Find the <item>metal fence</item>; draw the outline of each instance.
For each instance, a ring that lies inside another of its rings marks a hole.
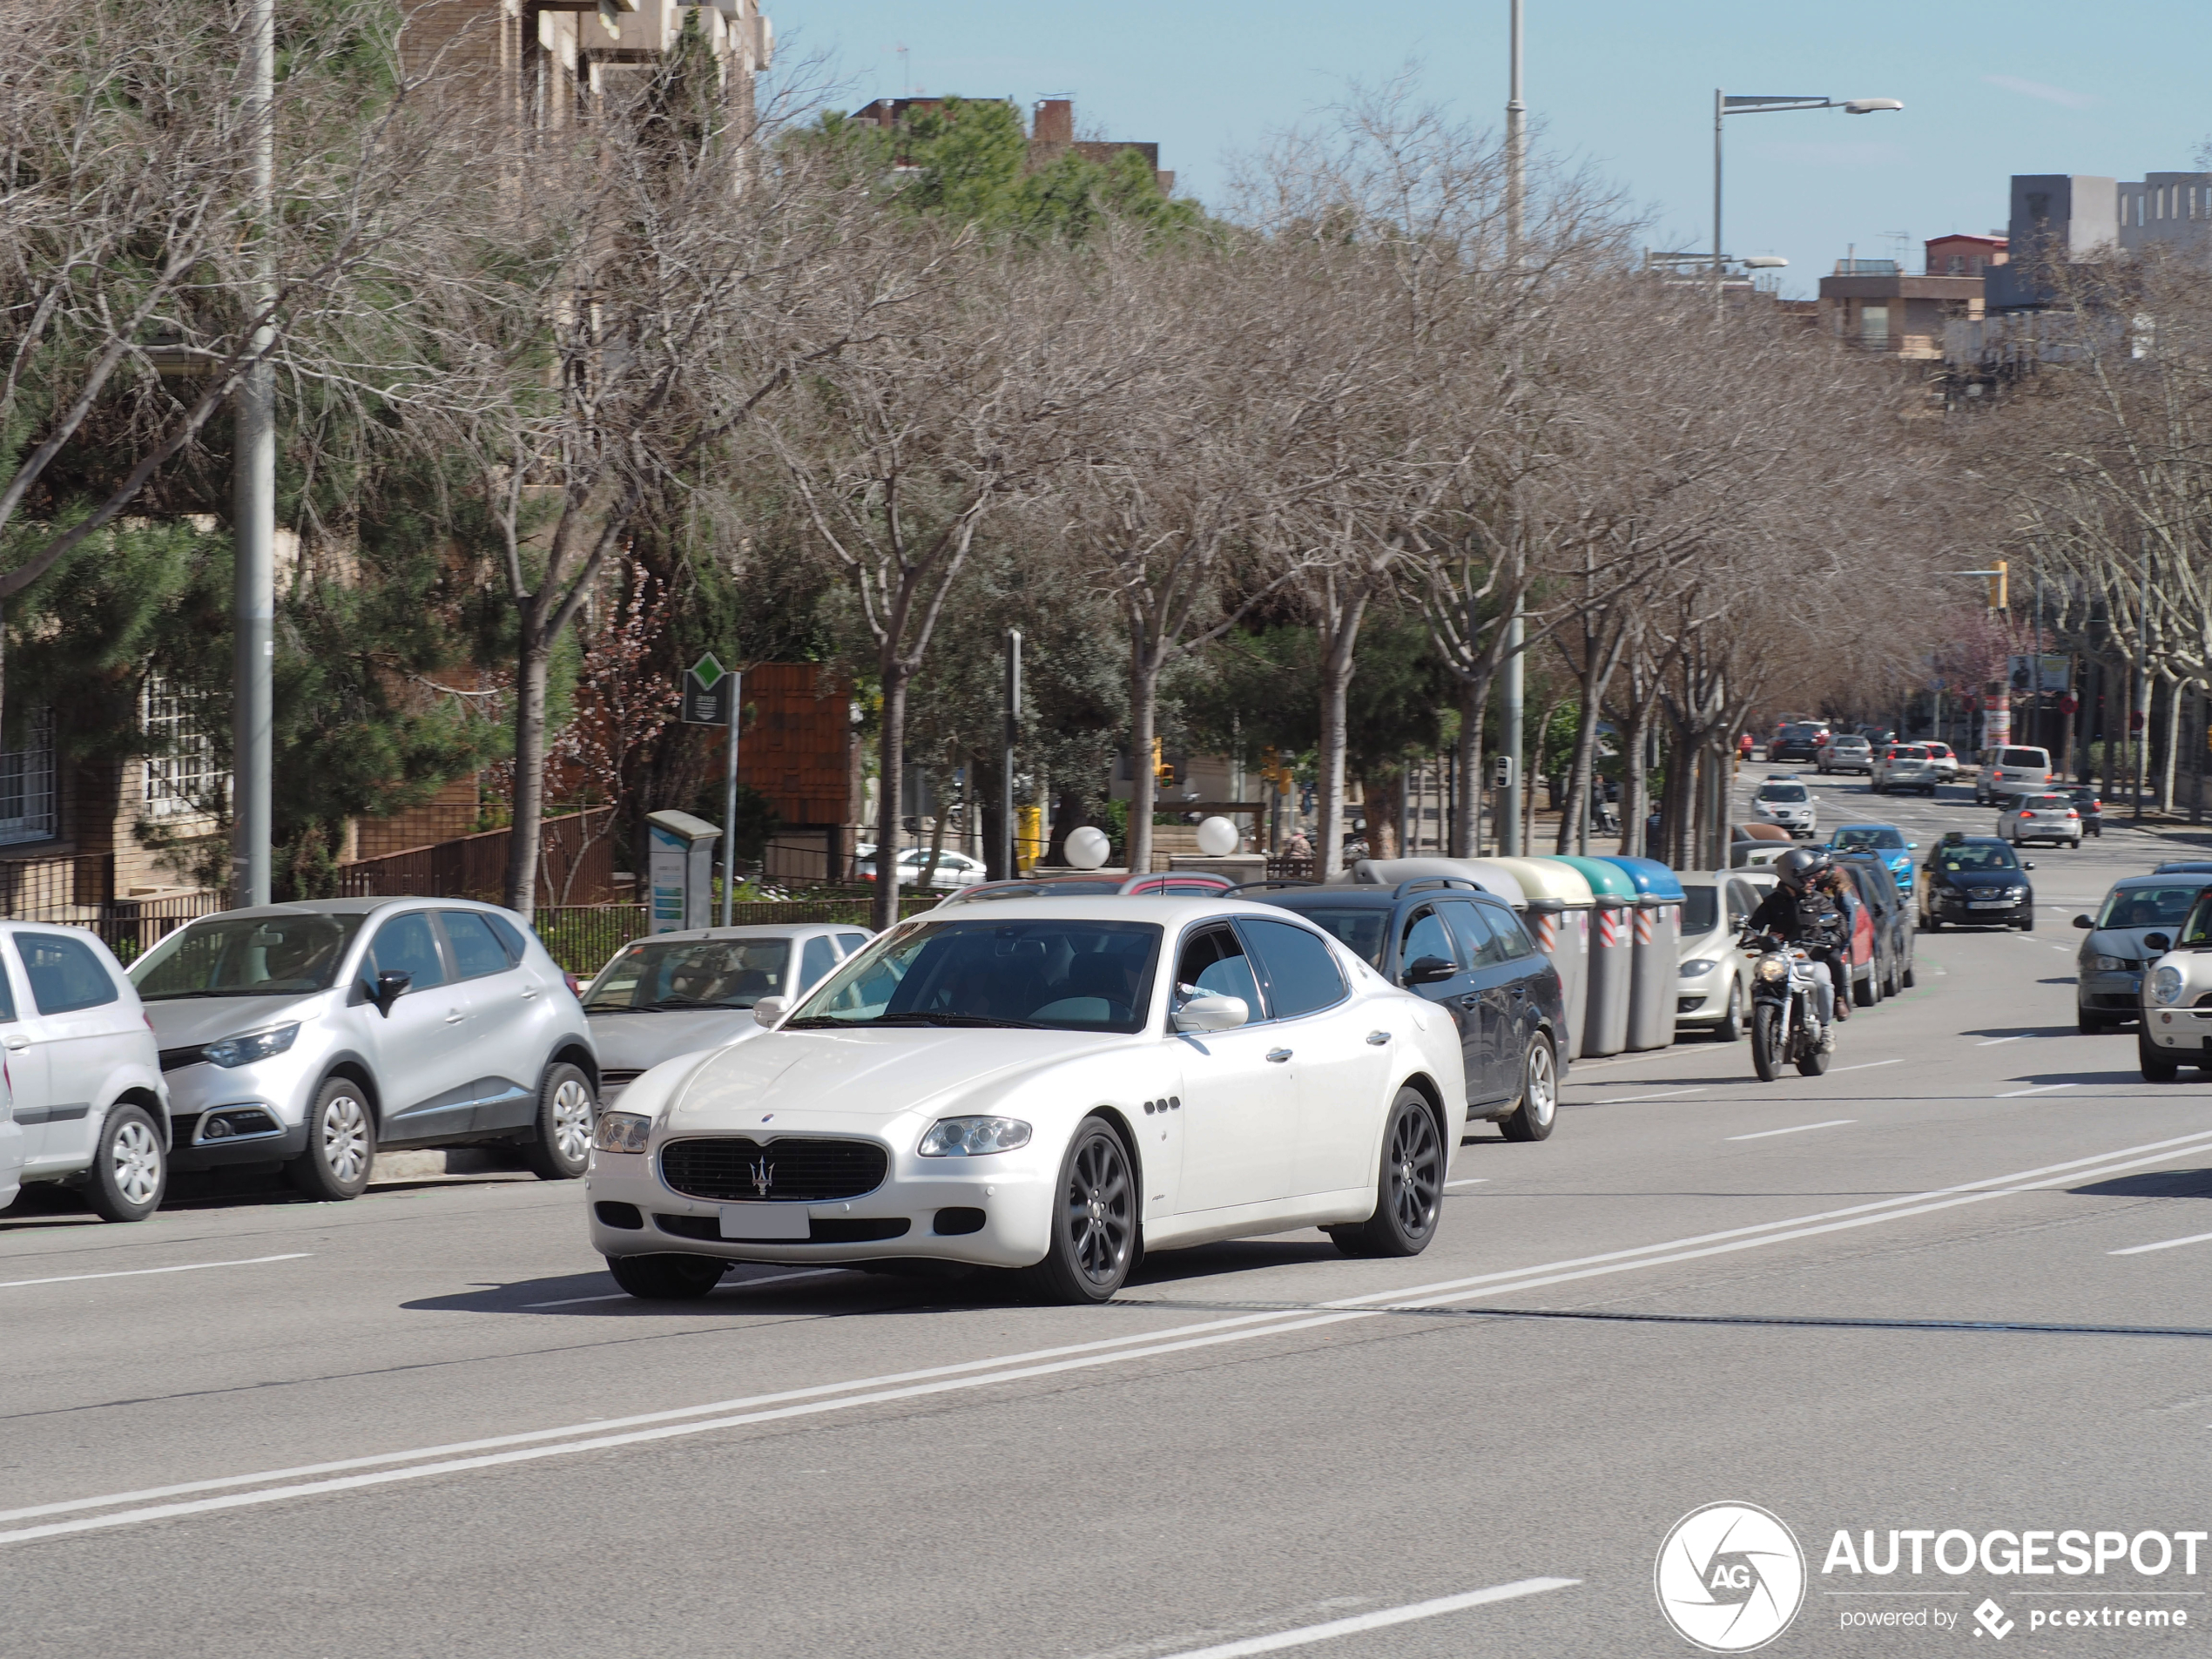
[[[648,907],[642,903],[598,906],[539,907],[533,919],[535,930],[561,968],[583,978],[594,974],[622,946],[648,932]],[[732,906],[732,925],[819,922],[867,927],[872,900],[863,894],[853,898],[740,902]],[[934,907],[942,895],[901,895],[899,910],[901,921]]]
[[[97,934],[126,966],[173,929],[225,907],[221,895],[210,893],[193,893],[158,899],[112,901],[97,906],[58,906],[14,918],[84,927]]]

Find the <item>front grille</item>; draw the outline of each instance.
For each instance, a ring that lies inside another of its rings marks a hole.
[[[603,1089],[627,1085],[643,1075],[642,1069],[603,1068],[600,1073],[600,1082]]]
[[[779,1244],[845,1244],[880,1241],[901,1237],[910,1230],[911,1221],[908,1217],[813,1219],[810,1223],[810,1237],[805,1240],[753,1241]],[[653,1220],[663,1232],[695,1240],[724,1242],[718,1217],[656,1213]]]
[[[661,1152],[661,1177],[671,1189],[689,1197],[715,1202],[767,1199],[791,1202],[821,1202],[860,1197],[880,1186],[887,1171],[888,1152],[878,1143],[856,1140],[786,1137],[759,1143],[747,1137],[689,1138],[667,1143]]]
[[[205,1058],[204,1045],[194,1045],[190,1047],[162,1049],[158,1051],[158,1068],[165,1073],[204,1062]]]

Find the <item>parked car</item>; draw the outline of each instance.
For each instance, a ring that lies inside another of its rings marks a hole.
[[[1831,736],[1816,751],[1816,765],[1821,772],[1871,772],[1872,762],[1872,746],[1866,737],[1854,733],[1837,733]]]
[[[1855,824],[1838,827],[1830,837],[1829,846],[1833,853],[1871,852],[1879,856],[1902,894],[1910,896],[1913,891],[1913,866],[1911,855],[1919,844],[1906,840],[1898,826],[1880,824]]]
[[[2102,804],[2094,787],[2087,785],[2078,785],[2059,790],[2071,801],[2080,816],[2083,834],[2094,838],[2101,838],[2102,824]]]
[[[1793,774],[1784,774],[1764,782],[1751,798],[1750,809],[1755,821],[1769,823],[1786,830],[1795,838],[1809,838],[1817,831],[1817,805],[1809,788]]]
[[[1209,871],[1169,872],[1128,875],[1109,873],[1070,871],[1036,873],[1026,877],[977,883],[954,891],[938,907],[982,901],[1023,898],[1091,896],[1116,894],[1125,896],[1198,896],[1226,894],[1235,884],[1227,876]]]
[[[988,871],[982,861],[950,849],[941,850],[926,889],[922,878],[930,863],[927,847],[906,847],[900,852],[897,865],[900,891],[949,892],[984,881]],[[856,847],[855,879],[863,884],[872,885],[875,878],[875,846],[869,845]]]
[[[2141,980],[2149,965],[2173,946],[2175,936],[2201,894],[2212,887],[2212,865],[2198,879],[2182,881],[2167,873],[2124,878],[2114,884],[2094,913],[2075,916],[2073,926],[2087,932],[2079,953],[2077,981],[2077,1029],[2083,1034],[2101,1033],[2139,1018],[2141,1007]]]
[[[1938,772],[1940,781],[1946,783],[1955,781],[1959,770],[1959,763],[1956,753],[1948,744],[1939,740],[1927,740],[1919,745],[1925,749]]]
[[[595,1109],[598,1063],[583,1011],[563,972],[518,916],[490,905],[456,899],[340,898],[236,910],[202,919],[171,934],[132,966],[130,976],[146,1006],[167,1082],[176,1169],[279,1162],[302,1191],[329,1201],[360,1196],[377,1150],[511,1143],[542,1179],[571,1179],[584,1172]]]
[[[2155,867],[2154,873],[2161,875],[2175,874],[2212,874],[2212,861],[2198,860],[2175,860],[2162,862]]]
[[[1828,727],[1821,723],[1804,722],[1786,725],[1778,729],[1767,745],[1765,759],[1770,762],[1814,759],[1819,745],[1828,737]]]
[[[1287,888],[1252,895],[1271,905],[1291,911],[1333,936],[1386,979],[1444,1008],[1456,1026],[1463,1056],[1468,1119],[1494,1122],[1510,1141],[1547,1139],[1555,1125],[1559,1084],[1566,1070],[1564,992],[1555,968],[1537,948],[1507,903],[1467,879],[1426,876],[1388,887],[1377,886]]]
[[[2015,797],[2000,815],[1997,826],[1999,837],[2021,846],[2033,840],[2079,848],[2083,832],[2080,814],[2068,796],[2049,792]]]
[[[1835,862],[1859,887],[1862,902],[1870,909],[1878,947],[1873,988],[1876,997],[1892,997],[1915,984],[1914,953],[1916,929],[1912,907],[1905,892],[1899,888],[1883,854],[1874,848],[1840,853]]]
[[[2212,1071],[2212,1055],[2206,1047],[2212,1039],[2212,893],[2198,893],[2169,948],[2154,961],[2143,981],[2138,1040],[2139,1065],[2144,1080],[2155,1082],[2174,1082],[2181,1064],[2195,1065],[2202,1074]]]
[[[1975,785],[1975,801],[1980,805],[2001,805],[2014,796],[2045,793],[2050,789],[2052,767],[2048,752],[2039,747],[2008,745],[1984,751]]]
[[[606,1104],[645,1070],[675,1056],[755,1037],[764,1029],[752,1012],[764,999],[782,998],[786,1006],[873,937],[868,930],[851,924],[767,924],[660,934],[633,941],[614,954],[581,996],[599,1064],[600,1101]]]
[[[79,1190],[93,1213],[111,1223],[143,1220],[158,1207],[165,1188],[170,1137],[167,1096],[153,1036],[135,989],[106,945],[88,931],[52,924],[0,921],[0,1035],[6,1062],[0,1073],[0,1208],[12,1203],[23,1184],[58,1184]]]
[[[1736,943],[1745,922],[1774,880],[1739,868],[1725,871],[1687,873],[1681,877],[1685,896],[1678,950],[1677,1028],[1710,1032],[1719,1042],[1734,1042],[1743,1035],[1749,1013],[1750,959]]]
[[[2019,859],[2010,844],[1993,837],[1970,837],[1954,831],[1946,833],[1931,853],[1921,871],[1919,904],[1922,927],[1932,932],[1947,925],[2014,927],[2026,932],[2033,928],[2033,891],[2026,873],[2035,867]]]
[[[1318,1224],[1348,1254],[1416,1255],[1433,1240],[1467,1109],[1454,1024],[1293,914],[1236,900],[1103,897],[1016,900],[910,919],[844,964],[762,1039],[655,1068],[599,1120],[588,1187],[590,1237],[623,1288],[638,1298],[697,1298],[734,1261],[850,1262],[922,1259],[1024,1270],[1033,1295],[1077,1305],[1109,1299],[1141,1252]]]
[[[1875,793],[1886,793],[1911,788],[1933,798],[1941,778],[1925,745],[1892,744],[1879,751],[1870,772],[1870,786]]]

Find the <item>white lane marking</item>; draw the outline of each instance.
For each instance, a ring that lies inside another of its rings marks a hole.
[[[2003,1044],[2022,1040],[2030,1034],[2023,1033],[2010,1036],[1979,1042],[1974,1046],[2000,1046]]]
[[[1858,1120],[1827,1120],[1823,1122],[1724,1137],[1729,1141],[1737,1142],[1764,1138],[1854,1123]]]
[[[2120,1172],[2212,1147],[2212,1131],[2199,1132],[1937,1190],[1580,1258],[1383,1291],[1321,1305],[1318,1313],[1296,1309],[1251,1314],[1015,1355],[993,1357],[923,1370],[437,1447],[43,1505],[0,1513],[0,1522],[348,1469],[371,1468],[436,1456],[446,1460],[311,1484],[286,1486],[0,1533],[2,1544],[585,1451],[1036,1377],[1084,1367],[1303,1331],[1407,1309],[1418,1309],[1760,1247]],[[792,1400],[809,1402],[685,1423],[677,1420]],[[448,1457],[495,1446],[527,1448],[478,1457]],[[632,1433],[601,1433],[646,1422],[664,1426]],[[580,1433],[595,1438],[550,1445],[532,1445]],[[912,1387],[879,1387],[921,1379],[949,1379]],[[1079,1355],[1035,1366],[1027,1361]]]
[[[1868,1062],[1860,1062],[1844,1067],[1830,1067],[1828,1075],[1860,1069],[1889,1066],[1905,1062],[1901,1057]]]
[[[2079,1085],[2069,1082],[2049,1085],[2035,1086],[2014,1091],[2007,1091],[1993,1097],[1999,1098],[2012,1098],[2074,1088]]]
[[[743,1290],[759,1285],[829,1275],[851,1271],[844,1268],[824,1268],[759,1277],[725,1283],[717,1287],[714,1295],[725,1291]],[[627,1292],[619,1291],[610,1294],[601,1294],[523,1305],[523,1309],[541,1309],[601,1302],[632,1300]]]
[[[2206,1233],[2112,1251],[2107,1253],[2113,1256],[2127,1256],[2161,1251],[2212,1240],[2212,1233]]]
[[[1169,1656],[1166,1659],[1239,1659],[1408,1622],[1436,1617],[1475,1607],[1573,1587],[1581,1581],[1567,1578],[1534,1578],[1353,1616]]]
[[[1593,1104],[1626,1103],[1686,1096],[1708,1091],[1703,1086],[1666,1090],[1635,1096],[1606,1098],[1588,1103]]]
[[[1488,1184],[1489,1178],[1484,1177],[1476,1177],[1453,1181],[1445,1184],[1444,1190],[1449,1190],[1477,1184]]]
[[[312,1252],[293,1252],[285,1254],[226,1261],[188,1264],[153,1268],[70,1275],[0,1283],[1,1289],[71,1282],[190,1271],[307,1258]]]

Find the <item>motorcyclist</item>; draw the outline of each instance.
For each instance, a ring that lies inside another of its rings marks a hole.
[[[1806,949],[1816,988],[1824,1050],[1833,1049],[1833,1025],[1848,1019],[1847,1000],[1837,994],[1839,983],[1847,983],[1848,915],[1838,895],[1838,874],[1826,853],[1817,849],[1794,848],[1775,861],[1778,886],[1764,898],[1746,923],[1749,933],[1770,934]]]

